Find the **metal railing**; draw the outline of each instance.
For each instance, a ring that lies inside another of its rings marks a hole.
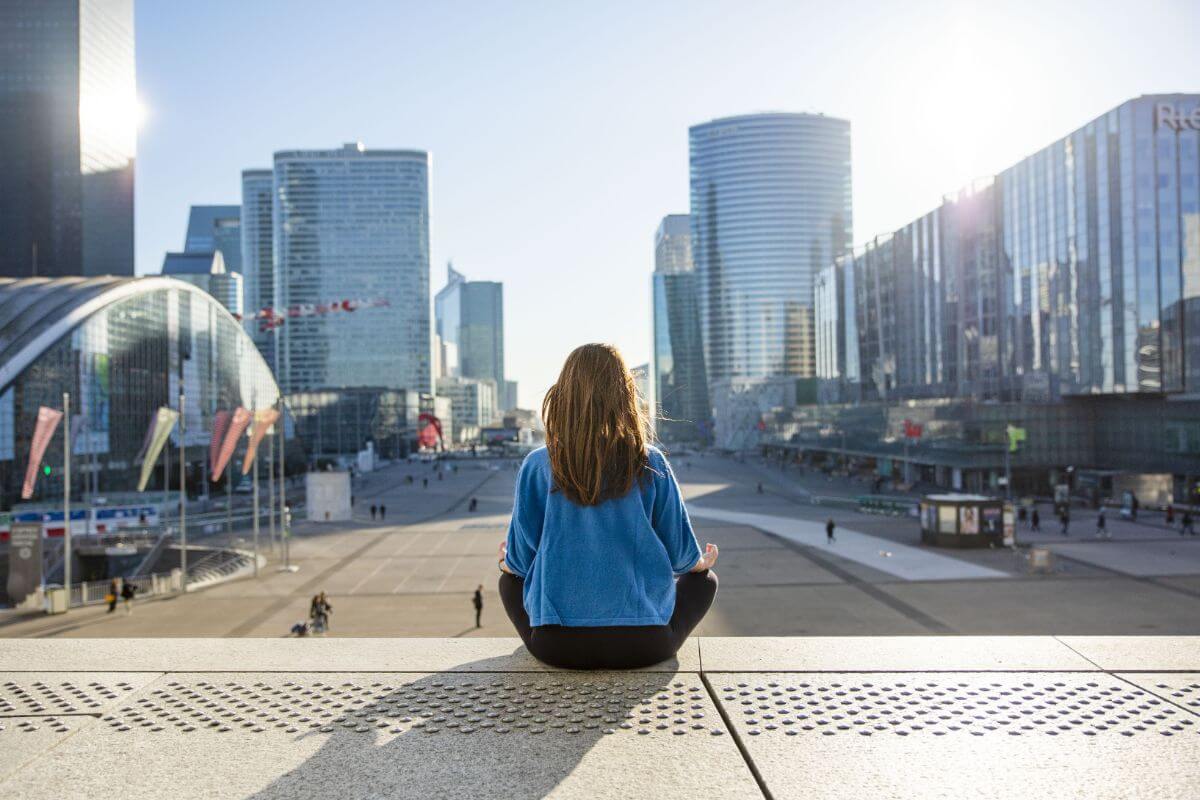
[[[125,583],[131,584],[136,588],[135,597],[140,598],[165,595],[179,592],[182,586],[182,577],[178,569],[166,573],[158,573],[135,577],[130,577],[117,581],[118,588]],[[102,604],[106,602],[112,587],[110,580],[84,582],[72,585],[70,603],[72,607]]]

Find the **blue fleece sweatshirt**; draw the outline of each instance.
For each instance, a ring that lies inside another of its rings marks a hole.
[[[685,573],[702,557],[675,478],[665,456],[656,448],[648,447],[648,472],[625,496],[588,507],[571,502],[561,491],[553,491],[549,455],[545,447],[528,454],[518,474],[513,515],[508,530],[506,563],[512,572],[524,580],[524,604],[532,626],[555,625],[578,627],[609,626],[655,626],[668,624],[675,605],[675,575]]]

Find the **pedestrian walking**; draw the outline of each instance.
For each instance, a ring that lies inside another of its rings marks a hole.
[[[381,521],[386,517],[386,506],[380,503],[379,510],[379,517]]]
[[[757,484],[757,494],[762,494],[764,493],[763,486],[761,482],[760,482],[758,483]]]
[[[482,585],[479,585],[475,591],[473,597],[473,604],[475,611],[475,628],[481,628],[481,614],[483,607]]]
[[[1034,507],[1031,513],[1031,532],[1040,532],[1040,517],[1038,509]]]
[[[1168,505],[1166,509],[1165,515],[1165,519],[1168,526],[1173,526],[1174,522],[1174,511],[1172,505]]]
[[[1185,534],[1195,536],[1196,534],[1193,525],[1193,519],[1190,510],[1185,510],[1181,519],[1181,536]]]
[[[132,604],[136,591],[133,583],[127,580],[122,581],[121,595],[127,615],[132,613]]]
[[[1111,534],[1107,532],[1106,519],[1106,513],[1103,507],[1099,511],[1096,521],[1096,537],[1099,538],[1103,537],[1107,538],[1111,538]]]
[[[423,478],[422,477],[422,482],[423,488],[427,488],[428,486],[428,478],[427,477]]]
[[[1070,520],[1069,511],[1065,506],[1060,515],[1061,530],[1060,532],[1062,536],[1069,536],[1069,528]]]
[[[1140,505],[1140,503],[1135,493],[1134,495],[1131,496],[1131,516],[1133,521],[1137,521],[1137,516]]]
[[[108,605],[107,613],[111,613],[115,611],[119,596],[119,589],[117,580],[115,578],[110,581],[109,588],[105,598]]]
[[[370,507],[370,515],[372,520],[376,520],[377,507],[374,503]]]
[[[831,544],[835,542],[834,529],[835,531],[835,523],[832,517],[827,519],[826,525],[827,543]]]
[[[477,498],[472,497],[469,502],[469,511],[473,512],[477,510]]]

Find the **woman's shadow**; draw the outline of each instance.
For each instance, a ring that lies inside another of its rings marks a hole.
[[[697,675],[677,674],[674,659],[655,668],[663,671],[620,672],[514,671],[514,657],[521,661],[529,657],[521,646],[511,655],[470,662],[436,674],[375,673],[329,677],[313,674],[302,683],[322,696],[326,709],[340,704],[336,714],[320,718],[321,727],[294,734],[298,743],[316,736],[323,739],[316,752],[254,794],[253,798],[430,798],[543,798],[576,770],[598,741],[606,737],[671,736],[684,732],[705,735],[719,721],[705,718],[704,690]],[[611,777],[612,761],[602,767]]]

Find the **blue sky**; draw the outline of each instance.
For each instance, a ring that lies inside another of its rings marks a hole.
[[[444,284],[446,259],[471,278],[504,281],[506,297],[506,367],[526,407],[538,402],[570,349],[587,341],[614,341],[632,364],[649,360],[649,275],[653,268],[652,235],[661,215],[688,211],[687,127],[715,117],[761,110],[819,111],[852,121],[855,244],[909,222],[976,177],[991,175],[1132,96],[1153,92],[1200,91],[1200,3],[1192,1],[1067,3],[800,2],[409,3],[374,0],[208,0],[202,3],[137,0],[138,92],[147,111],[137,146],[137,271],[158,272],[165,251],[182,247],[189,204],[239,202],[241,168],[269,166],[274,150],[335,147],[354,140],[372,147],[419,147],[432,152],[431,224],[433,292]]]

